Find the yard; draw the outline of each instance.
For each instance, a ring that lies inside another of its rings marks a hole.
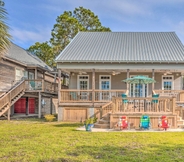
[[[81,162],[103,161],[107,162],[109,161],[116,162],[129,161],[134,162],[147,161],[151,162],[160,161],[164,162],[175,161],[184,161],[184,132],[148,132],[150,133],[143,132],[133,133],[123,132],[92,132],[76,131],[75,129],[81,125],[77,123],[69,123],[47,122],[36,119],[23,119],[25,120],[0,121],[0,161],[3,162],[29,162]]]

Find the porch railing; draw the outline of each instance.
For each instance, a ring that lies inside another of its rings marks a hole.
[[[127,97],[125,102],[124,100],[123,102],[122,98],[115,98],[114,97],[113,102],[115,105],[113,111],[114,112],[168,112],[175,113],[176,99],[175,97],[162,97],[157,99],[148,97],[144,98],[140,98],[134,97],[135,98],[129,97]]]
[[[126,90],[93,90],[95,91],[89,90],[81,90],[65,89],[61,89],[60,94],[61,92],[61,97],[60,102],[93,102],[93,92],[94,94],[94,102],[107,102],[111,101],[113,97],[120,97],[124,92],[125,94]]]
[[[33,80],[25,80],[25,87],[26,89],[24,90],[29,91],[43,91],[47,92],[56,93],[58,92],[58,84],[56,83],[41,79],[35,79]]]
[[[154,90],[155,93],[159,94],[160,97],[176,97],[176,101],[184,101],[184,90]]]

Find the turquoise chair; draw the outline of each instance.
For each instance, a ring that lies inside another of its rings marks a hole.
[[[123,93],[122,96],[122,103],[128,103],[127,96],[127,94]]]
[[[30,81],[31,88],[34,90],[35,90],[35,81]]]
[[[154,98],[152,101],[152,103],[158,103],[159,94],[154,94],[153,93],[152,98]]]

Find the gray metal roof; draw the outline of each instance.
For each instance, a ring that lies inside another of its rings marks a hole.
[[[79,32],[75,37],[56,59],[57,62],[184,62],[184,47],[183,45],[175,33],[176,32]]]
[[[44,68],[46,70],[52,71],[52,68],[51,68],[45,63],[35,55],[32,54],[28,52],[22,48],[12,43],[11,43],[10,47],[5,55],[5,57],[7,57],[14,60],[27,65],[28,66],[34,66]]]

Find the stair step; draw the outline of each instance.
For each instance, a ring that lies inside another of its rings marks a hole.
[[[98,128],[109,129],[110,128],[110,124],[100,124],[96,123],[95,125],[94,123],[94,128]]]
[[[101,119],[101,121],[100,119],[98,123],[101,124],[109,124],[109,120],[105,120]]]

